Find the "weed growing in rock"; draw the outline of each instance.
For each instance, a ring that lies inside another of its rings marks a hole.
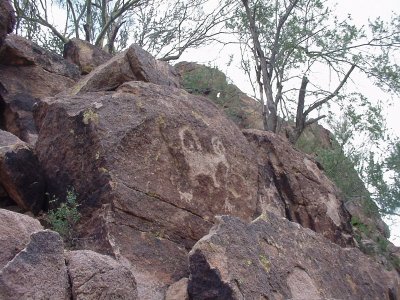
[[[66,243],[72,244],[74,233],[74,228],[77,222],[80,220],[81,216],[80,212],[78,210],[77,196],[73,188],[67,191],[66,201],[62,203],[58,208],[50,210],[48,213],[48,220],[50,225],[52,229],[60,234]],[[54,197],[49,203],[53,203],[58,202],[58,199]]]

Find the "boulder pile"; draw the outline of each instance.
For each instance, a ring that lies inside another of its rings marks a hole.
[[[282,137],[255,129],[241,130],[210,99],[182,90],[180,74],[171,66],[156,59],[135,44],[112,58],[82,41],[72,40],[65,48],[65,60],[17,36],[9,35],[0,50],[0,207],[36,214],[46,227],[46,212],[64,201],[67,191],[74,191],[81,218],[74,228],[74,244],[64,244],[59,234],[45,229],[35,218],[0,208],[0,299],[308,299],[397,299],[400,295],[399,277],[396,271],[389,272],[356,249],[349,215],[337,188],[325,175],[313,158],[296,150]]]

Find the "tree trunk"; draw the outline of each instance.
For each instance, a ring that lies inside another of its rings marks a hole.
[[[306,91],[309,80],[306,76],[303,76],[299,93],[298,100],[296,118],[296,122],[294,130],[290,133],[289,137],[289,141],[293,144],[295,144],[301,135],[305,127],[305,120],[306,116],[304,114],[304,108]]]
[[[266,110],[263,106],[263,117],[268,117],[267,121],[264,123],[267,128],[263,128],[269,131],[276,132],[277,128],[277,106],[274,101],[272,90],[271,81],[271,77],[268,71],[268,66],[267,61],[259,41],[257,30],[254,18],[251,12],[248,4],[248,0],[241,0],[245,8],[247,17],[249,22],[249,29],[252,37],[255,50],[255,55],[257,55],[259,59],[261,68],[262,80],[263,85],[266,98]]]

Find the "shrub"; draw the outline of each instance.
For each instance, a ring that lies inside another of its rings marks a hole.
[[[73,188],[67,191],[66,200],[65,202],[61,203],[59,207],[55,209],[49,210],[48,215],[48,220],[50,225],[53,230],[59,233],[67,244],[72,245],[74,237],[74,230],[75,226],[82,216],[78,210],[77,196]],[[58,202],[58,199],[53,197],[53,199],[49,202]]]

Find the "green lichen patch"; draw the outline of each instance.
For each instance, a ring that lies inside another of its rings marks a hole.
[[[96,125],[99,123],[99,116],[96,112],[91,109],[87,109],[83,114],[83,122],[85,125],[89,125],[87,124],[92,123]]]
[[[262,255],[259,255],[259,261],[267,273],[268,271],[269,273],[271,266],[271,264],[269,260],[266,256]]]

